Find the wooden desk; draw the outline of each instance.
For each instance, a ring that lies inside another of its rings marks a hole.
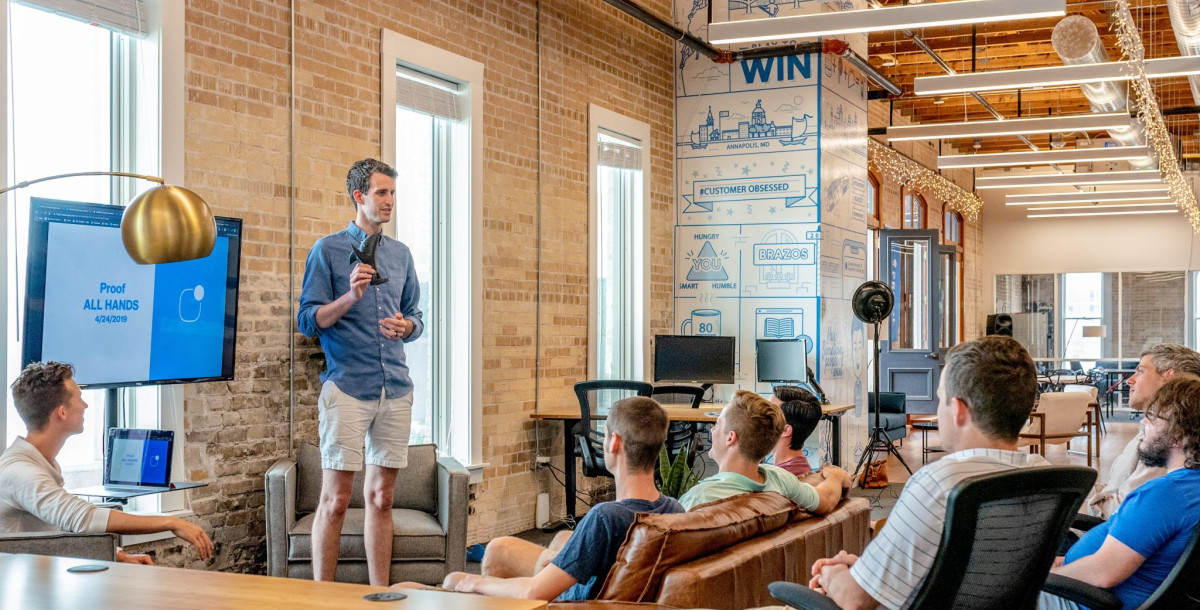
[[[575,510],[576,492],[576,470],[575,466],[576,446],[573,428],[581,419],[580,409],[577,405],[571,408],[558,408],[535,411],[530,417],[536,420],[557,420],[563,422],[564,454],[564,484],[566,492],[566,515],[573,520],[576,516]],[[662,404],[670,421],[685,422],[715,423],[718,415],[724,404],[706,403],[695,409],[686,404]],[[840,419],[842,414],[853,409],[855,405],[822,405],[822,419],[830,421],[832,436],[832,463],[841,466],[840,439]],[[599,420],[607,419],[605,413],[594,413],[591,418]]]
[[[498,598],[435,591],[402,590],[409,597],[400,601],[370,602],[362,599],[365,594],[391,591],[383,587],[282,578],[43,556],[0,554],[0,605],[6,608],[113,610],[147,609],[190,610],[238,609],[243,610],[289,608],[314,609],[414,610],[420,608],[435,608],[451,610],[533,610],[547,607],[547,602]],[[108,570],[94,573],[69,573],[66,568],[86,564],[106,565]]]

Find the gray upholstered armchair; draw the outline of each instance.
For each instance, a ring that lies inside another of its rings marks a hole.
[[[115,561],[117,549],[117,535],[112,533],[80,534],[57,531],[45,532],[15,533],[0,533],[0,553],[19,553],[79,558],[97,560]]]
[[[392,551],[391,582],[414,581],[439,585],[448,572],[465,570],[469,472],[453,458],[437,458],[435,445],[414,445],[409,448],[408,467],[399,471],[395,488],[393,516],[394,538]],[[298,447],[295,460],[285,459],[275,463],[266,473],[267,564],[269,575],[308,579],[312,577],[312,528],[319,499],[322,474],[319,448],[306,443]],[[355,475],[351,499],[342,530],[336,581],[368,583],[363,535],[364,517],[363,472]]]

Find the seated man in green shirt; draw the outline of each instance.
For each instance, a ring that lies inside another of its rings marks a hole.
[[[851,484],[850,476],[841,468],[829,465],[821,469],[824,480],[815,486],[800,482],[795,475],[779,467],[760,463],[772,449],[783,432],[785,420],[780,408],[752,392],[742,390],[737,392],[724,408],[711,432],[712,439],[710,456],[719,467],[719,473],[700,482],[680,498],[680,503],[689,510],[695,506],[742,493],[772,491],[789,498],[799,506],[815,514],[827,514],[833,510]]]

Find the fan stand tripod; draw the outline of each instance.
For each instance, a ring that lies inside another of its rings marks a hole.
[[[869,435],[869,442],[860,458],[852,476],[850,480],[857,480],[860,472],[876,452],[883,452],[885,456],[890,452],[912,476],[912,471],[882,427],[880,417],[881,403],[879,397],[880,380],[879,361],[880,354],[879,339],[879,328],[880,320],[875,320],[874,325],[874,392],[875,402],[874,425]]]
[[[880,387],[880,352],[879,333],[880,323],[887,318],[894,304],[894,294],[887,284],[874,280],[868,280],[857,288],[851,300],[854,315],[862,322],[874,325],[874,391],[875,404],[874,425],[870,432],[868,445],[862,454],[851,478],[855,480],[872,455],[878,452],[884,452],[885,457],[889,453],[895,456],[911,475],[912,471],[901,456],[881,425],[880,416],[881,403],[879,399]]]

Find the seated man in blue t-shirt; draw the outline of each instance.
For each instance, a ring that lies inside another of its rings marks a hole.
[[[443,584],[444,589],[502,597],[568,601],[584,601],[597,596],[637,513],[680,513],[685,511],[678,502],[659,493],[654,483],[654,469],[670,423],[665,412],[652,398],[633,397],[614,402],[605,425],[604,458],[606,467],[614,475],[617,501],[598,504],[591,508],[567,540],[555,539],[563,547],[557,552],[517,538],[501,537],[489,543],[482,564],[483,576],[456,572],[448,575]]]
[[[1147,482],[1128,495],[1115,514],[1105,523],[1089,531],[1073,546],[1053,572],[1103,588],[1111,588],[1126,608],[1136,608],[1149,598],[1174,568],[1200,519],[1200,378],[1188,375],[1176,375],[1159,389],[1145,413],[1143,438],[1138,448],[1140,460],[1149,467],[1165,467],[1168,474]],[[1073,602],[1042,593],[1040,608],[1078,608]]]
[[[799,481],[795,475],[777,466],[760,463],[773,448],[783,432],[785,419],[781,409],[753,392],[739,390],[722,410],[711,432],[710,456],[720,469],[718,473],[701,481],[680,498],[680,503],[689,510],[698,505],[745,493],[769,491],[778,493],[790,499],[800,507],[816,514],[827,514],[835,508],[852,483],[848,474],[839,467],[828,465],[820,470],[825,480],[815,486]]]

